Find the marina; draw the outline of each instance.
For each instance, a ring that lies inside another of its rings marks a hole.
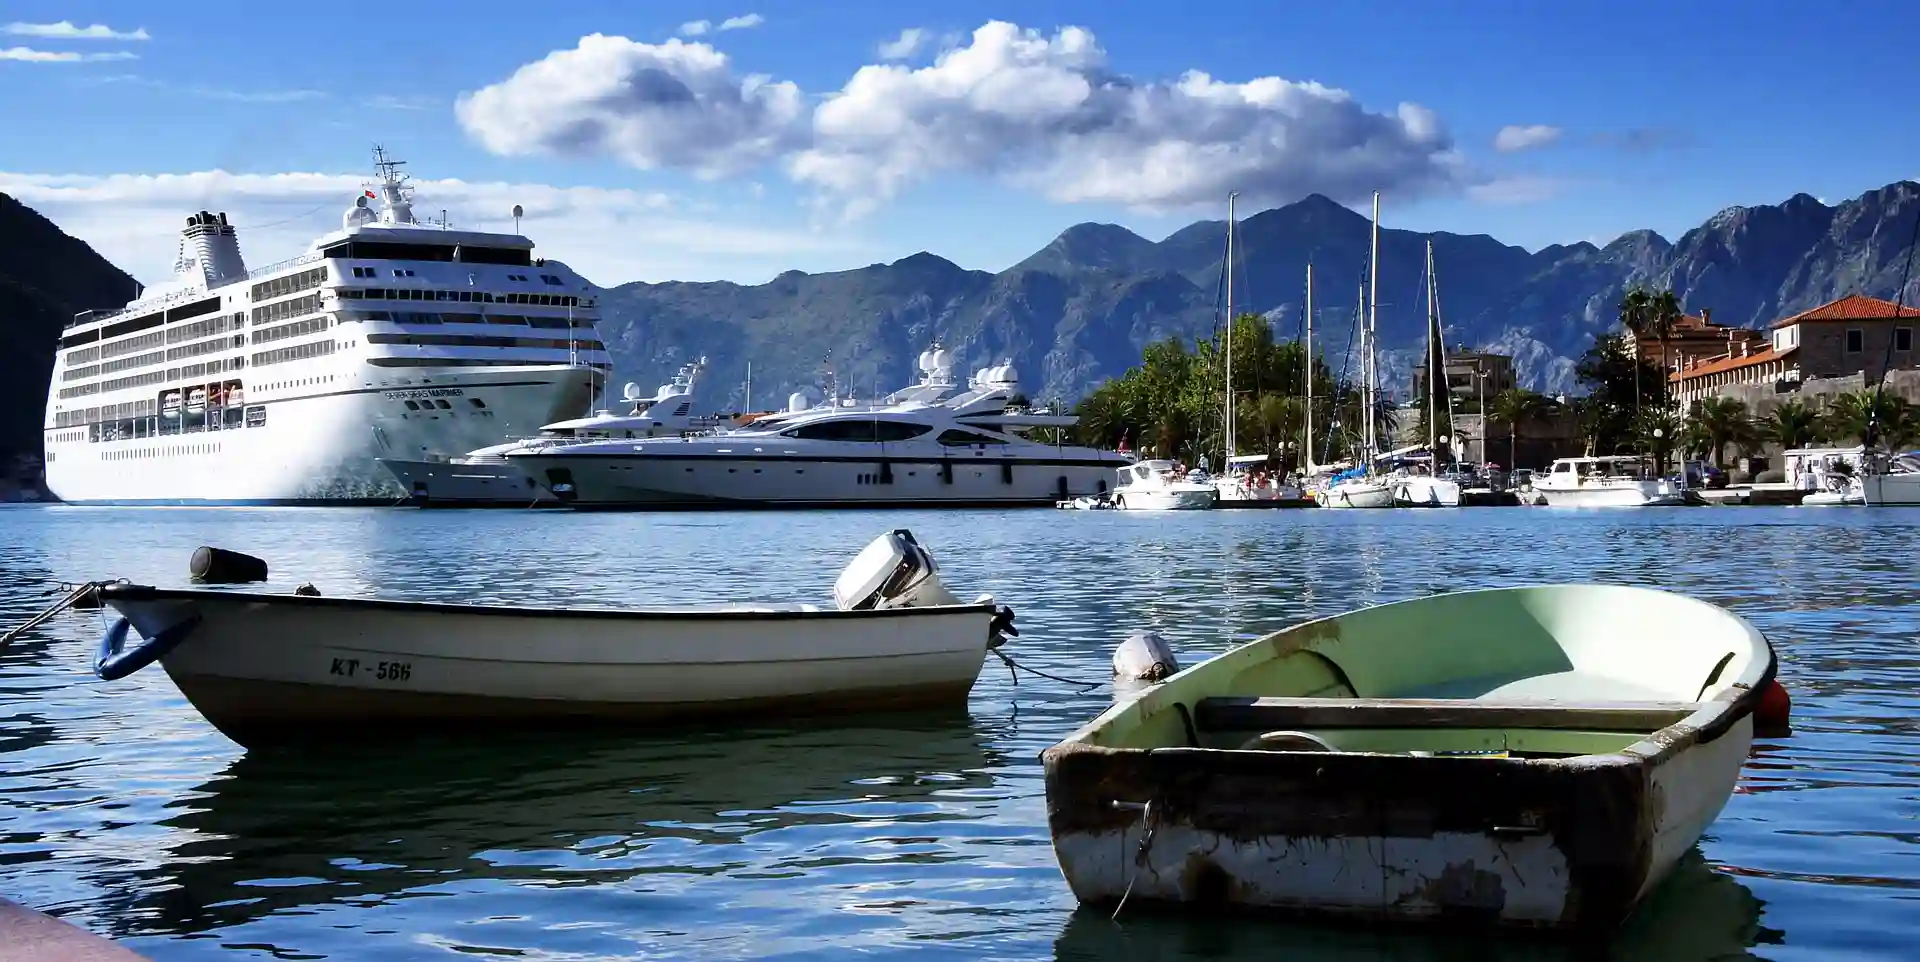
[[[1286,626],[1378,604],[1474,587],[1585,580],[1600,570],[1737,611],[1775,644],[1794,709],[1791,738],[1759,738],[1723,812],[1610,943],[1632,957],[1699,959],[1842,950],[1892,960],[1905,951],[1903,886],[1917,884],[1897,841],[1920,771],[1904,718],[1920,708],[1900,645],[1913,626],[1901,607],[1920,595],[1909,571],[1888,561],[1917,530],[1903,513],[1756,508],[1741,511],[1549,512],[1524,511],[1095,513],[1037,538],[1056,513],[1022,511],[902,511],[885,519],[936,550],[946,582],[1017,606],[1021,634],[1008,648],[1022,664],[1093,688],[989,667],[960,708],[879,718],[691,726],[671,734],[336,739],[306,752],[245,751],[210,726],[163,673],[150,669],[109,684],[92,678],[91,652],[111,613],[68,612],[0,653],[0,714],[6,714],[7,865],[0,872],[9,898],[78,924],[152,959],[192,958],[213,945],[344,956],[374,937],[401,958],[428,958],[455,948],[608,954],[811,956],[813,941],[952,958],[1064,958],[1152,950],[1266,958],[1276,948],[1370,959],[1443,957],[1448,937],[1251,920],[1226,925],[1132,906],[1120,915],[1079,907],[1051,851],[1041,752],[1128,696],[1108,658],[1130,631],[1157,631],[1187,667]],[[538,532],[514,511],[6,508],[0,559],[11,573],[0,620],[15,625],[45,605],[50,571],[107,570],[141,584],[180,585],[184,550],[208,533],[276,563],[267,584],[237,590],[285,593],[309,581],[335,596],[494,604],[659,607],[778,603],[817,595],[839,562],[792,566],[819,546],[871,541],[872,512],[621,514],[541,512]],[[1860,573],[1846,583],[1791,577],[1813,545]],[[1551,947],[1494,940],[1488,957],[1572,958]],[[1447,557],[1445,567],[1402,565],[1407,552]],[[1776,572],[1731,582],[1731,569]],[[700,925],[699,942],[667,934]]]

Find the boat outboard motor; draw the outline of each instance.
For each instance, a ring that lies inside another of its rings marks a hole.
[[[1124,679],[1158,681],[1178,672],[1179,666],[1170,646],[1160,634],[1148,631],[1135,631],[1115,649],[1112,660],[1113,675]]]
[[[963,604],[941,583],[935,561],[907,529],[897,529],[875,539],[852,560],[837,578],[834,587],[835,603],[842,610],[861,610],[881,608],[919,607]]]

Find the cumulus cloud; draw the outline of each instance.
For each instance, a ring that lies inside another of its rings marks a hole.
[[[6,24],[0,31],[12,35],[51,39],[98,39],[144,41],[151,37],[144,28],[137,28],[131,31],[117,31],[107,25],[93,24],[85,27],[77,26],[68,20],[52,23],[36,23],[14,22]]]
[[[876,51],[881,59],[889,61],[905,60],[913,56],[928,39],[928,32],[921,28],[909,28],[901,31],[898,37],[893,40],[881,43]]]
[[[9,48],[0,48],[0,61],[13,61],[39,63],[63,63],[125,61],[139,59],[136,54],[125,51],[86,53],[67,51],[49,51],[17,46]]]
[[[753,28],[764,24],[765,18],[757,13],[749,13],[749,14],[727,18],[720,23],[718,29],[724,31]]]
[[[1106,54],[1090,31],[1070,26],[1049,34],[994,20],[917,70],[900,64],[868,64],[812,108],[795,84],[734,74],[726,56],[704,43],[673,39],[657,45],[595,34],[460,100],[457,114],[468,132],[495,154],[607,154],[641,169],[677,166],[710,177],[779,161],[791,179],[816,189],[822,199],[856,216],[925,178],[945,172],[986,173],[1064,202],[1097,201],[1154,209],[1215,202],[1234,189],[1254,200],[1284,201],[1315,191],[1345,199],[1380,189],[1405,195],[1461,185],[1464,164],[1439,118],[1416,103],[1371,111],[1344,90],[1269,76],[1233,83],[1193,70],[1170,82],[1137,80],[1109,68]],[[925,43],[925,33],[907,30],[889,48]]]
[[[1461,162],[1445,129],[1431,110],[1404,103],[1391,112],[1371,112],[1342,90],[1268,76],[1233,84],[1193,70],[1170,83],[1139,81],[1108,70],[1105,53],[1089,30],[1069,26],[1049,35],[997,20],[975,30],[969,43],[945,51],[927,68],[868,65],[815,110],[812,145],[790,161],[790,175],[846,199],[856,212],[931,174],[943,171],[993,171],[1061,202],[1101,201],[1154,209],[1214,202],[1236,189],[1254,199],[1283,200],[1318,191],[1339,198],[1356,198],[1374,188],[1411,194],[1454,183]]]
[[[1502,127],[1494,137],[1494,149],[1503,152],[1514,152],[1547,146],[1559,140],[1564,132],[1560,127],[1541,124],[1511,125]]]
[[[522,230],[537,243],[541,254],[567,263],[596,282],[608,285],[636,280],[766,277],[811,258],[817,270],[867,251],[855,240],[781,225],[759,226],[755,211],[703,211],[658,192],[518,183],[415,179],[416,203],[420,211],[448,209],[454,227],[511,231],[513,204],[523,205]],[[0,172],[0,189],[39,211],[147,284],[169,277],[178,233],[187,213],[203,209],[227,212],[240,231],[242,247],[251,265],[260,266],[302,253],[317,236],[334,229],[369,178],[351,173],[233,173],[217,170],[177,174],[66,175]]]
[[[557,51],[522,67],[505,80],[460,97],[455,106],[459,123],[488,150],[500,155],[609,155],[639,169],[684,168],[710,178],[751,168],[793,147],[807,103],[797,85],[755,75],[735,77],[726,56],[706,44],[672,39],[660,44],[641,43],[620,36],[588,35],[573,49]]]

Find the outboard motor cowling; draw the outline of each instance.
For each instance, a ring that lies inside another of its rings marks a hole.
[[[939,578],[937,564],[907,529],[896,529],[871,541],[843,570],[834,584],[834,596],[837,607],[842,610],[956,605],[963,603],[947,589]]]

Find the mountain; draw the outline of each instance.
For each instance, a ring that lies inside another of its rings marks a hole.
[[[40,435],[57,341],[64,326],[81,310],[120,307],[133,297],[136,282],[80,241],[66,234],[51,222],[6,194],[0,194],[0,480],[8,474],[8,465],[21,456],[40,457],[42,446]]]
[[[887,391],[913,381],[913,358],[935,337],[958,354],[966,371],[1011,359],[1033,399],[1073,400],[1138,361],[1143,346],[1160,337],[1205,335],[1217,322],[1226,222],[1200,221],[1155,242],[1111,224],[1076,224],[1038,252],[999,274],[966,270],[928,252],[851,271],[810,275],[792,271],[760,286],[713,283],[626,284],[602,292],[602,325],[622,374],[650,386],[696,355],[710,358],[708,397],[723,408],[743,406],[746,363],[753,362],[754,407],[778,406],[790,391],[818,387],[828,354],[842,390]],[[1450,343],[1511,353],[1525,385],[1554,393],[1573,389],[1573,363],[1597,334],[1616,326],[1615,304],[1636,283],[1673,288],[1689,312],[1710,308],[1716,322],[1759,326],[1850,292],[1893,298],[1920,201],[1920,184],[1899,181],[1833,207],[1802,193],[1776,205],[1728,208],[1673,242],[1650,230],[1629,232],[1601,248],[1585,242],[1528,251],[1485,235],[1425,234],[1382,227],[1379,268],[1381,373],[1389,388],[1404,386],[1425,332],[1424,244],[1433,242],[1441,312]],[[1304,307],[1306,266],[1315,265],[1316,340],[1336,365],[1353,340],[1353,317],[1369,243],[1368,218],[1322,195],[1242,218],[1236,237],[1235,308],[1267,314],[1282,339],[1297,336]]]

